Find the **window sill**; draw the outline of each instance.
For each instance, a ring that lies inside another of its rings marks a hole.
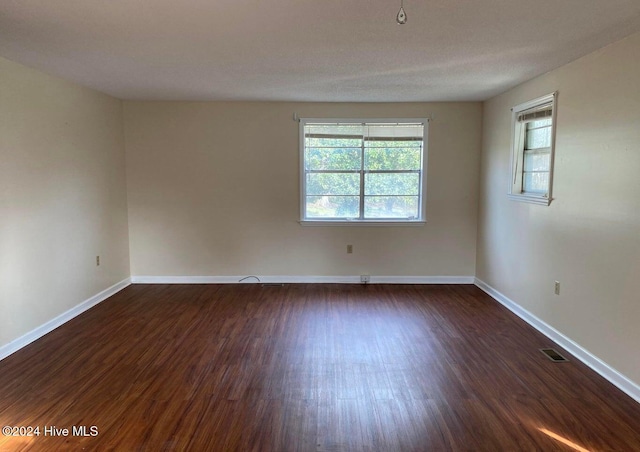
[[[303,226],[354,226],[358,227],[367,226],[384,226],[417,227],[426,225],[426,221],[422,220],[403,221],[393,220],[386,221],[382,220],[348,221],[342,220],[300,220],[299,223]]]
[[[552,200],[551,198],[547,198],[539,196],[532,196],[513,194],[509,194],[507,195],[510,200],[528,203],[540,205],[549,206]]]

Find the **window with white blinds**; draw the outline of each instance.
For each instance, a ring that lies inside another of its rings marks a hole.
[[[513,108],[513,131],[511,184],[509,194],[512,199],[548,205],[551,200],[554,138],[555,130],[555,105],[556,93],[554,93],[517,106]]]
[[[424,194],[425,142],[426,120],[323,120],[303,119],[300,123],[301,149],[301,220],[312,222],[422,222],[424,218]]]

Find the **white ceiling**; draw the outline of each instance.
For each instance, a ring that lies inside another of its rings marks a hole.
[[[0,0],[0,55],[4,57],[124,99],[340,101],[443,101],[482,100],[640,30],[640,0],[404,0],[409,23],[401,26],[394,23],[400,0]]]

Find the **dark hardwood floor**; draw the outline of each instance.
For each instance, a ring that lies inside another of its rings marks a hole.
[[[555,345],[475,287],[467,285],[410,286],[372,285],[289,285],[274,287],[246,285],[133,285],[27,347],[0,362],[0,426],[40,426],[40,436],[27,438],[0,436],[0,450],[235,451],[558,451],[640,451],[640,405],[562,350],[571,362],[554,364],[537,349]],[[72,436],[72,426],[84,426],[97,428],[97,436]],[[44,436],[44,427],[69,428],[69,436]]]

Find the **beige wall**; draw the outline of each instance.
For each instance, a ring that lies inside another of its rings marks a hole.
[[[121,101],[0,59],[0,348],[129,275],[129,233],[131,237],[131,274],[163,276],[302,275],[477,276],[635,381],[640,383],[640,360],[638,356],[640,309],[635,281],[640,273],[640,85],[640,34],[635,35],[518,87],[485,103],[383,104],[124,102],[124,117]],[[426,225],[421,227],[304,227],[299,224],[298,124],[291,119],[294,112],[303,117],[430,117]],[[554,199],[549,208],[507,200],[510,144],[510,107],[555,90],[559,90]],[[553,295],[553,280],[562,282],[561,296]],[[354,254],[346,255],[346,244],[354,244]],[[94,266],[99,253],[103,265]]]
[[[481,103],[411,104],[356,104],[254,103],[124,102],[132,276],[183,276],[278,275],[346,276],[351,275],[474,276],[475,256],[479,154],[481,135]],[[299,225],[299,160],[298,123],[293,121],[294,112],[303,117],[433,117],[429,132],[427,199],[427,225],[420,227],[312,227]],[[346,244],[354,244],[354,254],[346,255]]]
[[[485,103],[484,119],[477,269],[478,277],[636,382],[640,384],[640,297],[638,287],[640,276],[640,59],[640,33],[630,37],[520,86]],[[554,200],[548,208],[508,200],[511,106],[559,90],[557,109],[557,127]],[[561,282],[561,296],[554,296],[554,279]]]
[[[0,58],[0,347],[38,327],[110,286],[128,277],[129,268],[124,149],[122,127],[122,103],[118,100],[41,73]],[[102,255],[101,267],[95,265],[95,255]]]

